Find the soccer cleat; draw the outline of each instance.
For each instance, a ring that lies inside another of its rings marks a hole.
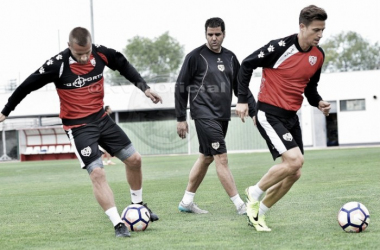
[[[147,205],[147,203],[144,204],[143,202],[139,203],[136,203],[142,205],[149,211],[150,215],[150,221],[153,222],[159,220],[159,217],[154,213],[152,211]]]
[[[208,211],[200,209],[194,202],[190,202],[189,204],[186,204],[181,201],[179,204],[178,208],[180,212],[194,213],[197,214],[204,214],[208,213]]]
[[[245,203],[242,203],[237,210],[238,215],[246,215],[247,213],[247,208]]]
[[[266,224],[265,219],[265,215],[259,215],[258,218],[258,223],[256,224],[252,224],[249,219],[248,221],[248,225],[253,226],[256,230],[257,231],[263,231],[270,232],[271,230]]]
[[[250,196],[249,191],[249,186],[245,191],[247,197],[247,201],[246,205],[247,209],[247,214],[248,220],[253,226],[258,224],[258,216],[260,203],[258,200],[252,199],[254,198]]]
[[[125,224],[122,222],[121,222],[114,227],[115,229],[115,236],[118,237],[130,237],[130,233],[127,228]]]

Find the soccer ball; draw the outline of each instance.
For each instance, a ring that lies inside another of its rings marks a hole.
[[[345,204],[344,204],[340,210],[339,209],[338,218],[338,222],[344,231],[358,233],[364,231],[368,226],[370,221],[370,217],[368,209],[361,203],[359,202],[349,202]]]
[[[143,231],[148,227],[150,219],[150,213],[146,207],[142,205],[138,204],[132,204],[127,207],[123,210],[121,218],[127,227],[130,231]]]

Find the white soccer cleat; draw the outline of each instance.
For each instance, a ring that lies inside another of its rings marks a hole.
[[[208,211],[200,209],[194,202],[192,202],[188,204],[186,204],[181,201],[178,207],[179,211],[183,212],[199,214],[204,214],[208,213]]]

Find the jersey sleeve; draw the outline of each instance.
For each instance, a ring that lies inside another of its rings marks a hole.
[[[311,77],[309,82],[305,88],[304,90],[304,94],[308,101],[310,105],[315,106],[313,107],[318,107],[320,101],[323,100],[322,98],[317,91],[318,83],[319,82],[323,63],[322,64],[318,71]],[[323,62],[325,58],[325,55],[323,50],[321,47],[317,47],[320,52],[321,52],[323,57]]]
[[[25,97],[33,91],[37,90],[49,83],[54,82],[59,76],[60,64],[55,59],[61,55],[57,55],[56,57],[53,57],[45,62],[43,65],[28,77],[19,85],[9,98],[7,103],[3,109],[1,113],[7,117]]]
[[[239,97],[238,96],[238,82],[237,78],[240,68],[240,64],[237,59],[235,59],[233,62],[234,75],[233,85],[233,89],[235,96]],[[249,89],[248,88],[247,103],[248,101],[249,112],[249,116],[251,117],[255,116],[256,101],[253,95]],[[234,57],[236,58],[236,56]]]
[[[274,53],[275,49],[274,45],[277,41],[273,40],[275,41],[271,41],[267,44],[254,52],[242,61],[241,67],[238,74],[238,103],[247,103],[247,99],[249,91],[249,84],[252,76],[253,70],[259,67],[269,67],[274,64],[278,57],[278,53]],[[281,48],[276,47],[277,51]]]
[[[145,92],[145,90],[149,88],[149,87],[146,82],[142,77],[140,74],[126,58],[123,54],[118,51],[115,50],[101,45],[96,45],[97,49],[97,51],[105,56],[107,60],[106,63],[109,68],[115,71],[115,70],[119,71],[122,76],[123,76],[144,92]]]
[[[196,60],[192,54],[188,54],[185,59],[179,74],[175,86],[175,109],[176,113],[177,121],[186,121],[186,112],[189,94],[189,87],[191,84],[192,79],[196,71],[197,65]]]
[[[319,103],[322,99],[317,90],[318,83],[320,78],[321,71],[321,67],[312,77],[307,85],[304,90],[304,94],[308,101],[310,105],[315,106],[313,107],[318,107]]]

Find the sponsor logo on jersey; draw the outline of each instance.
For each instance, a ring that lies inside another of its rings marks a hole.
[[[86,157],[90,156],[92,151],[90,147],[91,146],[87,146],[87,147],[81,150],[81,152],[82,156],[86,156]]]
[[[225,66],[223,65],[218,65],[218,69],[223,72],[225,70]]]
[[[79,76],[78,77],[73,83],[67,83],[63,85],[70,87],[71,86],[73,86],[79,88],[84,86],[86,83],[87,82],[101,79],[103,75],[103,73],[101,73],[95,76],[91,76],[86,78]]]
[[[292,54],[293,54],[293,53],[295,49],[295,47],[293,46],[291,47],[285,52],[283,56],[284,58]]]
[[[312,67],[317,61],[317,57],[315,56],[309,56],[309,62],[311,65]]]
[[[289,133],[287,133],[283,135],[283,139],[287,141],[292,141],[293,139],[292,135]]]
[[[220,146],[219,142],[215,142],[211,144],[212,148],[214,148],[216,151]]]

